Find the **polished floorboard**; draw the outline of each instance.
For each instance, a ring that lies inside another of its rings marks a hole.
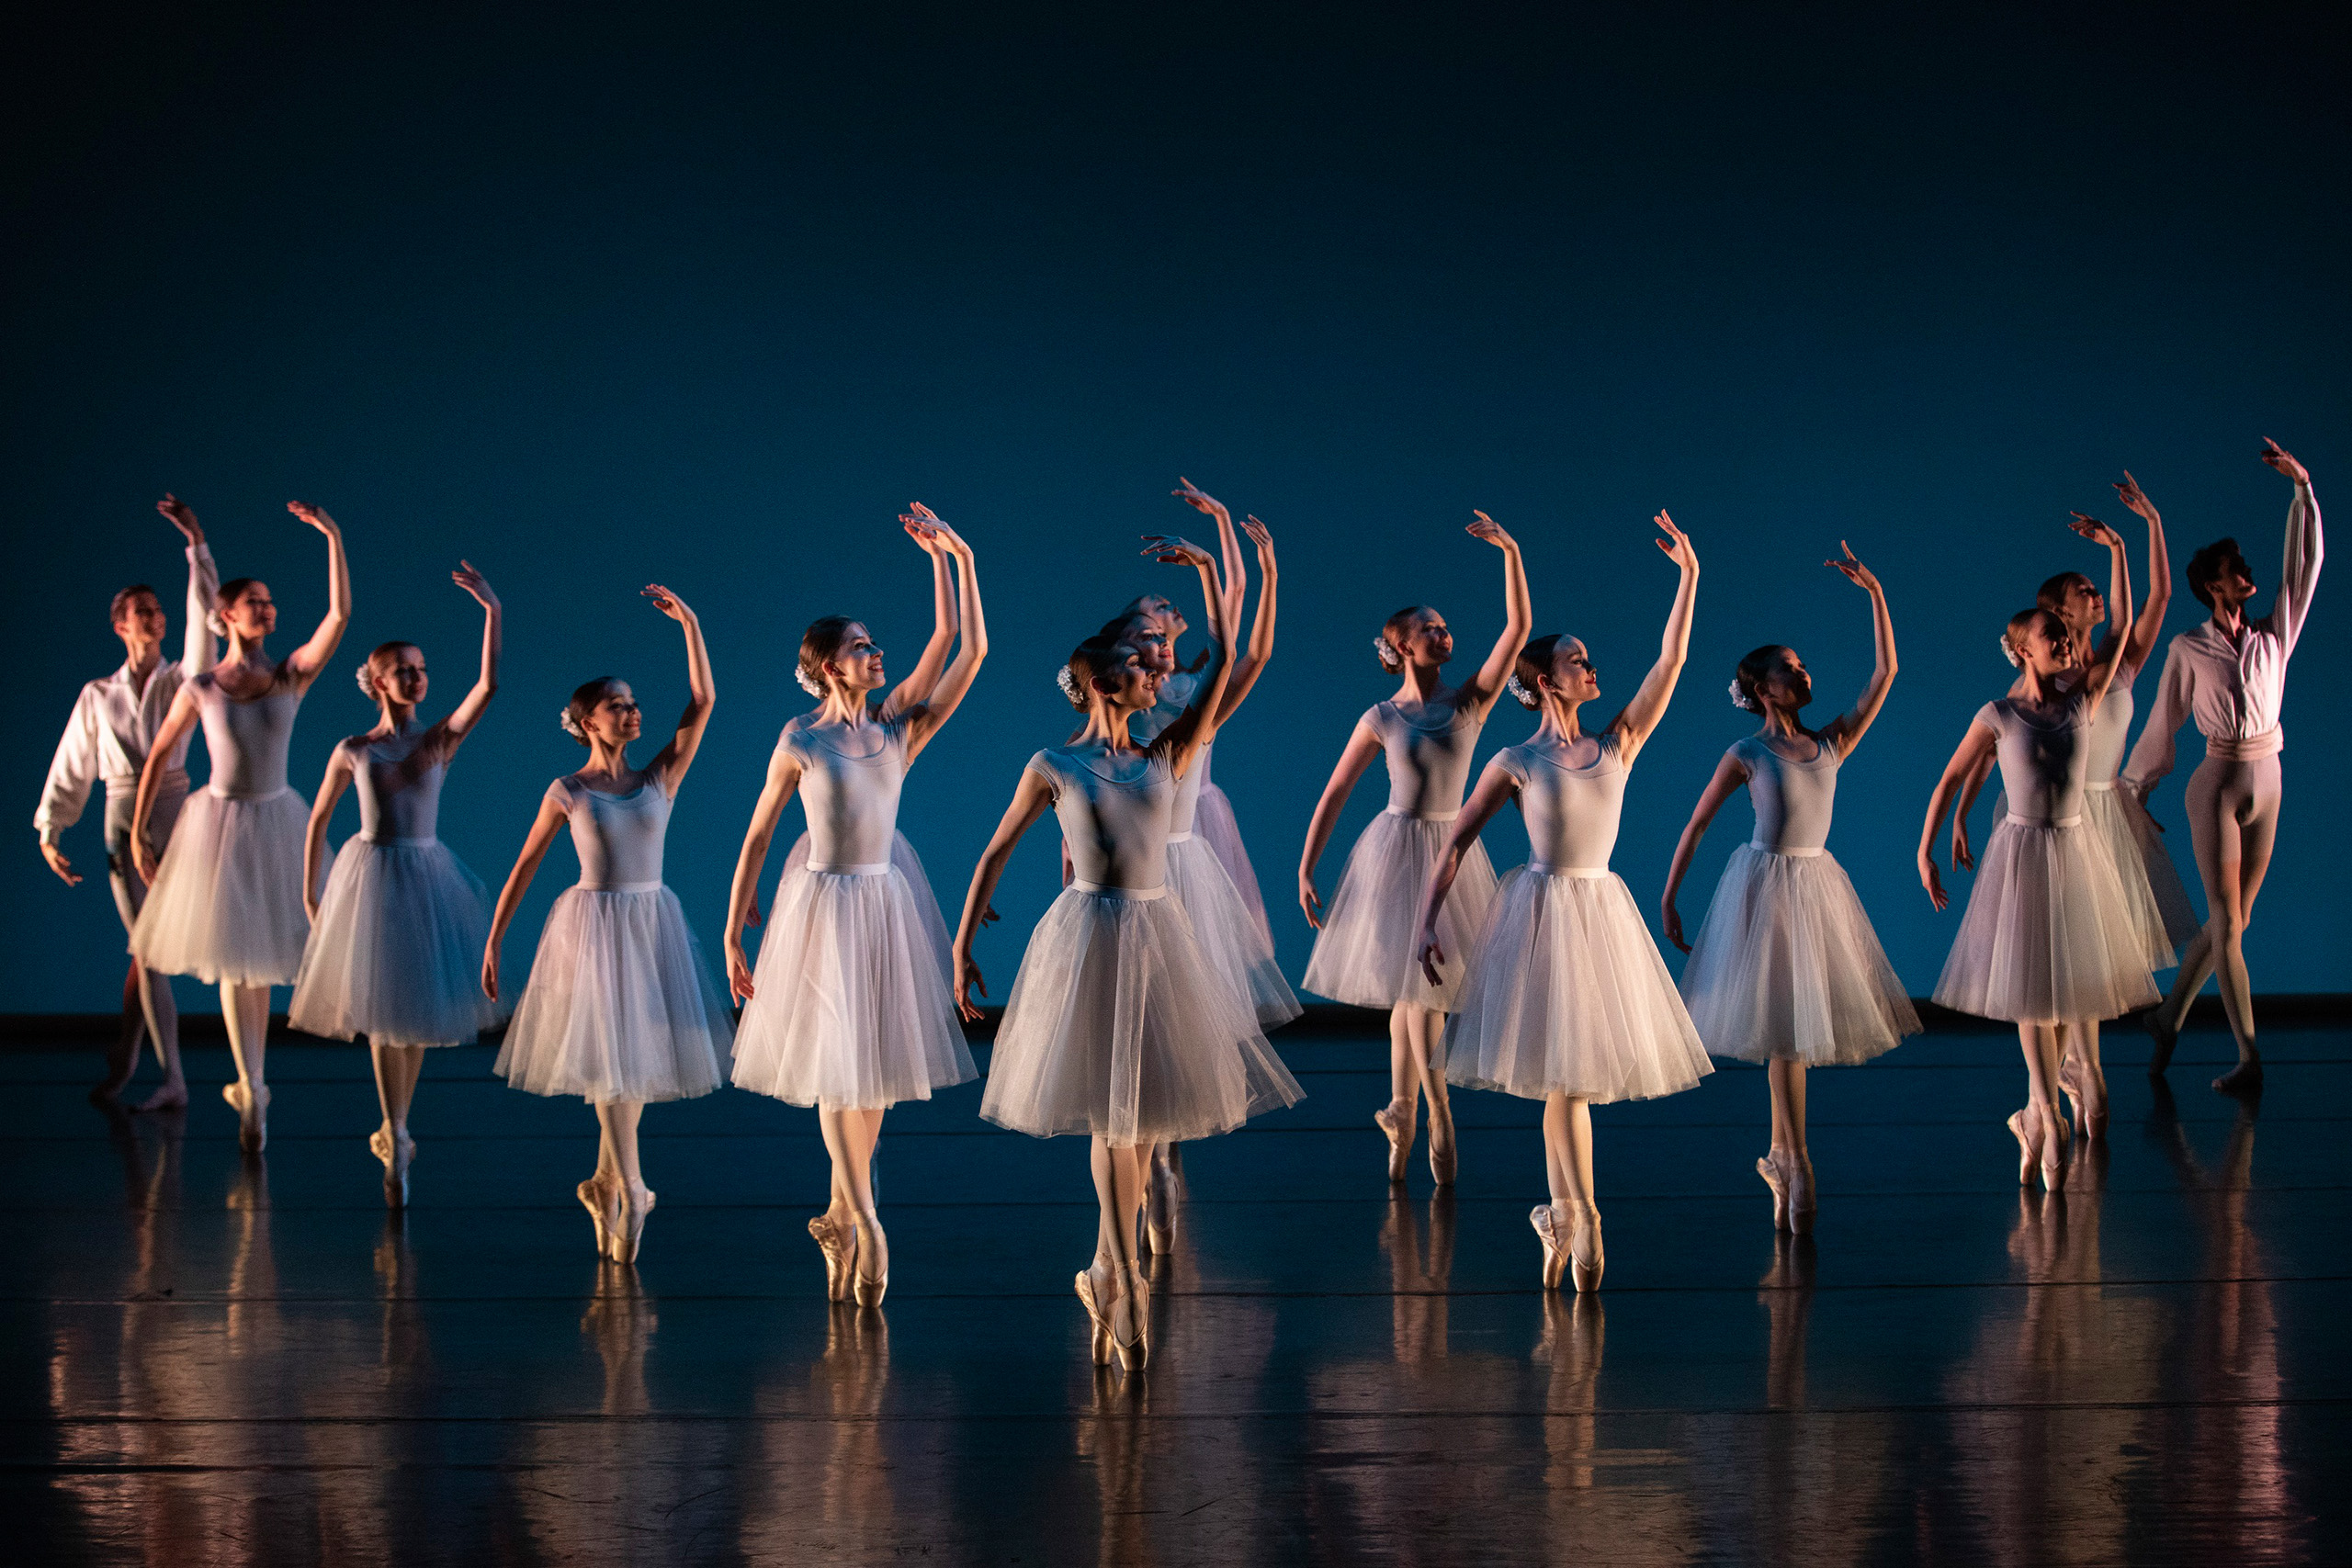
[[[877,1167],[894,1275],[881,1311],[828,1306],[805,1221],[823,1204],[827,1165],[813,1114],[734,1091],[647,1111],[643,1159],[660,1200],[635,1269],[598,1264],[572,1186],[594,1162],[590,1112],[508,1090],[476,1047],[435,1053],[417,1097],[413,1207],[388,1218],[365,1137],[378,1118],[364,1050],[275,1046],[268,1153],[240,1157],[221,1047],[189,1050],[197,1102],[184,1116],[111,1116],[85,1103],[96,1053],[60,1047],[0,1052],[0,1559],[96,1563],[2282,1563],[2352,1562],[2352,1029],[2272,1028],[2267,1096],[2246,1106],[2205,1088],[2232,1055],[2226,1033],[2190,1033],[2165,1087],[2150,1085],[2138,1034],[2109,1039],[2114,1123],[2058,1198],[2019,1191],[2004,1117],[2024,1092],[2015,1042],[1994,1033],[1931,1035],[1870,1066],[1813,1074],[1812,1135],[1823,1201],[1816,1236],[1776,1239],[1753,1161],[1767,1142],[1764,1074],[1728,1066],[1690,1094],[1594,1113],[1609,1269],[1599,1297],[1545,1296],[1527,1212],[1544,1193],[1534,1105],[1462,1092],[1460,1186],[1388,1189],[1371,1113],[1385,1096],[1385,1041],[1316,1038],[1283,1044],[1310,1098],[1232,1136],[1191,1146],[1178,1251],[1157,1267],[1153,1364],[1136,1377],[1092,1370],[1070,1278],[1091,1253],[1095,1214],[1082,1140],[1033,1141],[978,1122],[977,1084],[890,1113]]]

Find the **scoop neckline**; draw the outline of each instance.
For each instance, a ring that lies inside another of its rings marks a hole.
[[[1135,778],[1121,778],[1103,773],[1086,756],[1070,748],[1056,748],[1057,751],[1098,778],[1117,787],[1133,788],[1148,781],[1157,759],[1155,753],[1145,748],[1136,748],[1136,753],[1143,761],[1143,767]]]
[[[1532,740],[1523,743],[1530,754],[1558,771],[1577,774],[1589,773],[1599,770],[1615,751],[1600,736],[1590,737],[1595,739],[1598,749],[1595,760],[1588,764],[1573,764],[1561,760],[1556,754],[1554,745]]]
[[[617,794],[596,790],[578,781],[578,774],[571,775],[569,781],[583,794],[594,798],[601,798],[616,802],[630,800],[642,794],[654,783],[649,773],[640,778],[640,784],[630,791]]]
[[[1405,713],[1395,698],[1383,699],[1383,705],[1388,707],[1403,725],[1428,734],[1453,728],[1465,717],[1469,716],[1467,710],[1456,700],[1450,699],[1443,703],[1450,716],[1442,725],[1433,725],[1418,722]],[[1421,705],[1424,710],[1435,705],[1425,701]]]
[[[1816,752],[1814,758],[1801,761],[1790,758],[1781,753],[1759,734],[1747,738],[1778,761],[1791,766],[1813,767],[1833,759],[1833,754],[1826,742],[1817,736],[1810,737],[1815,740]]]

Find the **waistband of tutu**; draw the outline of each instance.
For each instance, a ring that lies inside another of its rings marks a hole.
[[[1195,835],[1194,830],[1189,829],[1170,833],[1165,841],[1170,844],[1193,841]]]
[[[1067,886],[1071,890],[1088,895],[1141,901],[1156,900],[1164,897],[1168,892],[1165,885],[1147,889],[1131,888],[1104,885],[1073,878]]]
[[[250,795],[240,795],[223,788],[217,784],[208,783],[206,790],[217,798],[252,803],[257,803],[274,800],[292,793],[290,784],[282,784],[276,789]]]
[[[2083,786],[2086,792],[2112,792],[2116,786],[2112,781],[2106,782],[2088,782]]]
[[[2209,736],[2205,738],[2207,758],[2223,761],[2250,761],[2274,755],[2283,750],[2283,726],[2276,726],[2251,737],[2231,738]]]
[[[1797,848],[1780,848],[1760,840],[1750,839],[1750,846],[1763,852],[1794,858],[1812,858],[1820,856],[1826,852],[1825,847]]]
[[[891,863],[887,861],[882,863],[808,863],[805,869],[813,874],[852,876],[865,876],[885,874],[892,869]]]
[[[577,890],[602,893],[648,893],[661,890],[665,885],[661,879],[649,881],[620,883],[582,881],[576,885]]]
[[[1459,814],[1459,810],[1435,811],[1417,811],[1393,805],[1385,808],[1384,815],[1421,821],[1445,823],[1454,821]]]
[[[371,835],[364,832],[357,836],[362,840],[378,847],[390,848],[423,848],[437,844],[437,836],[405,837]]]
[[[2080,814],[2058,818],[2030,818],[2020,816],[2011,811],[2006,818],[2020,827],[2035,829],[2061,829],[2075,828],[2081,824],[2083,818]]]
[[[1546,863],[1531,860],[1527,868],[1535,874],[1577,879],[1603,879],[1612,874],[1609,867],[1573,867],[1556,866]]]
[[[136,795],[141,775],[135,773],[105,776],[101,781],[106,795],[110,797]],[[175,789],[184,795],[188,790],[189,779],[185,768],[165,770],[160,776],[159,794]]]

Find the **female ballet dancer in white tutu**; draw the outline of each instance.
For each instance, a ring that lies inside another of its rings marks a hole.
[[[1662,925],[1668,939],[1688,954],[1679,986],[1693,1024],[1710,1054],[1766,1066],[1770,1095],[1770,1146],[1756,1168],[1771,1192],[1775,1229],[1799,1235],[1811,1231],[1817,1203],[1806,1134],[1807,1067],[1857,1064],[1883,1054],[1922,1027],[1846,874],[1826,848],[1840,768],[1876,719],[1898,670],[1891,616],[1881,583],[1841,541],[1843,558],[1826,562],[1870,595],[1875,654],[1873,673],[1853,707],[1817,731],[1805,728],[1800,715],[1814,694],[1810,675],[1795,650],[1782,645],[1761,646],[1741,660],[1730,693],[1735,705],[1761,716],[1762,728],[1725,752],[1678,841],[1662,897]],[[1745,784],[1757,818],[1753,835],[1727,862],[1694,944],[1685,942],[1676,899],[1696,848],[1718,809]]]
[[[1355,726],[1310,819],[1298,873],[1298,901],[1317,935],[1303,986],[1337,1002],[1389,1010],[1391,1100],[1373,1119],[1388,1144],[1388,1180],[1404,1182],[1423,1097],[1430,1110],[1429,1157],[1433,1179],[1442,1187],[1456,1178],[1457,1153],[1443,1067],[1444,1019],[1457,1002],[1463,961],[1492,900],[1498,883],[1483,844],[1470,844],[1440,919],[1439,941],[1455,963],[1454,972],[1432,985],[1423,974],[1415,942],[1430,875],[1461,808],[1476,739],[1532,629],[1532,610],[1521,554],[1512,537],[1480,511],[1465,531],[1503,551],[1505,627],[1479,670],[1458,688],[1443,685],[1442,670],[1455,649],[1444,617],[1429,606],[1411,606],[1389,616],[1374,646],[1382,669],[1402,678],[1396,694],[1367,710]],[[1382,756],[1389,774],[1389,804],[1359,836],[1327,912],[1315,886],[1317,865],[1356,782]]]
[[[290,1026],[324,1038],[368,1037],[383,1119],[368,1144],[383,1166],[387,1205],[404,1207],[414,1147],[407,1119],[427,1047],[463,1043],[496,1021],[501,1010],[480,988],[480,958],[490,931],[489,898],[481,881],[437,839],[437,810],[448,762],[481,718],[496,691],[502,633],[501,602],[471,563],[463,562],[451,580],[482,606],[485,617],[479,679],[447,718],[420,728],[416,715],[429,690],[424,654],[413,643],[395,641],[379,645],[356,670],[360,690],[379,707],[377,726],[335,746],[311,814],[303,869],[312,930],[288,1012]],[[337,803],[356,784],[361,830],[345,841],[325,875],[326,836]]]
[[[500,942],[556,834],[569,827],[581,864],[581,878],[548,910],[530,974],[492,1069],[519,1089],[548,1096],[580,1095],[595,1108],[601,1132],[597,1169],[575,1191],[594,1222],[598,1254],[618,1263],[634,1263],[655,1195],[642,1180],[637,1133],[646,1102],[698,1097],[718,1088],[732,1027],[727,1004],[673,894],[662,881],[663,847],[673,800],[697,752],[715,703],[715,683],[698,620],[684,603],[658,583],[641,592],[684,629],[690,698],[671,739],[642,770],[629,767],[626,749],[641,735],[641,715],[629,683],[609,676],[576,688],[560,717],[565,730],[591,751],[587,766],[551,784],[496,904],[481,964],[481,989],[494,1001],[500,995]]]
[[[1302,1095],[1228,979],[1212,970],[1182,903],[1166,897],[1167,841],[1177,785],[1215,736],[1217,709],[1233,664],[1232,635],[1211,557],[1184,540],[1152,536],[1144,553],[1199,570],[1221,657],[1189,711],[1146,747],[1134,744],[1129,723],[1157,702],[1160,676],[1110,637],[1091,637],[1070,655],[1061,681],[1089,701],[1089,723],[1080,741],[1034,755],[972,879],[955,942],[956,995],[967,1020],[980,1016],[971,996],[987,994],[971,947],[1004,866],[1022,835],[1049,808],[1058,813],[1075,874],[1033,932],[998,1033],[981,1115],[1036,1136],[1089,1134],[1099,1215],[1096,1259],[1075,1281],[1092,1323],[1092,1359],[1139,1369],[1148,1357],[1148,1295],[1138,1259],[1137,1231],[1151,1145],[1224,1134],[1261,1111],[1295,1102]]]
[[[2171,990],[2147,1022],[2154,1041],[2150,1073],[2165,1072],[2191,1004],[2208,977],[2215,975],[2241,1060],[2212,1085],[2224,1092],[2256,1092],[2263,1079],[2242,939],[2273,852],[2282,795],[2280,716],[2286,670],[2312,602],[2324,557],[2322,523],[2307,469],[2275,443],[2266,439],[2262,460],[2293,483],[2280,581],[2271,613],[2256,619],[2246,613],[2257,587],[2234,539],[2224,538],[2198,551],[2186,569],[2190,587],[2211,617],[2171,641],[2155,705],[2122,776],[2123,788],[2141,805],[2173,766],[2175,736],[2184,718],[2193,719],[2206,741],[2205,756],[2188,781],[2185,801],[2209,918],[2184,953]]]
[[[162,658],[168,622],[156,591],[142,582],[118,591],[110,605],[109,625],[125,647],[127,660],[116,672],[85,685],[54,755],[34,818],[40,852],[51,869],[70,886],[83,880],[57,843],[62,833],[79,820],[94,784],[104,786],[104,828],[109,884],[127,934],[134,926],[148,888],[134,862],[130,838],[138,780],[157,730],[185,679],[211,668],[217,648],[208,623],[219,588],[217,572],[193,510],[168,493],[156,509],[186,536],[188,570],[183,659]],[[120,1032],[108,1057],[108,1077],[90,1093],[94,1103],[114,1104],[136,1071],[142,1035],[151,1039],[164,1080],[136,1111],[184,1108],[188,1100],[178,1048],[176,1009],[167,977],[130,959],[125,981]],[[167,759],[150,824],[166,840],[188,794],[185,760],[190,737],[184,733]]]
[[[1610,869],[1629,768],[1666,712],[1686,658],[1700,566],[1689,539],[1662,511],[1654,521],[1666,536],[1655,542],[1679,568],[1679,588],[1663,633],[1660,656],[1626,707],[1596,736],[1580,729],[1579,708],[1600,695],[1597,673],[1581,641],[1555,634],[1530,641],[1515,663],[1513,696],[1544,716],[1535,736],[1492,759],[1456,821],[1425,893],[1417,946],[1430,984],[1437,985],[1448,956],[1438,931],[1448,895],[1482,829],[1509,799],[1518,800],[1530,835],[1532,860],[1504,877],[1474,945],[1447,1034],[1447,1074],[1452,1082],[1543,1100],[1549,1201],[1530,1217],[1543,1246],[1542,1283],[1551,1291],[1570,1269],[1578,1292],[1598,1290],[1605,1263],[1592,1171],[1590,1105],[1672,1094],[1693,1087],[1713,1069],[1627,887]]]
[[[2113,785],[2124,756],[2133,708],[2132,682],[2154,647],[2171,597],[2168,560],[2160,516],[2129,473],[2115,488],[2126,505],[2148,522],[2150,593],[2136,611],[2122,554],[2113,554],[2109,593],[2103,597],[2086,574],[2064,571],[2045,581],[2036,596],[2039,606],[2056,614],[2070,634],[2073,668],[2060,678],[2062,686],[2079,683],[2097,655],[2103,624],[2109,640],[2120,640],[2115,676],[2092,724],[2085,816],[2107,844],[2154,969],[2171,966],[2178,946],[2192,939],[2199,924],[2157,829],[2140,804]],[[2065,1032],[2058,1082],[2071,1107],[2074,1133],[2095,1138],[2104,1135],[2109,1117],[2098,1020],[2081,1020]],[[1951,840],[1953,864],[1966,869],[1975,863],[1966,825],[1974,796],[1995,763],[1989,753],[1973,770],[1955,811]],[[2105,545],[2112,531],[2079,512],[2071,527],[2086,538]],[[2056,1133],[2069,1136],[2068,1122],[2061,1118]],[[2007,694],[2023,695],[2021,678]]]
[[[883,652],[862,622],[831,615],[813,623],[801,642],[797,679],[822,705],[786,724],[738,860],[725,939],[730,988],[745,1004],[737,1030],[733,1083],[794,1104],[815,1106],[832,1168],[828,1209],[808,1226],[825,1258],[828,1299],[879,1306],[888,1281],[889,1250],[871,1190],[871,1164],[887,1107],[977,1077],[952,1001],[949,937],[918,857],[896,826],[904,773],[962,702],[987,654],[987,636],[971,547],[920,503],[900,521],[945,578],[951,557],[961,581],[959,596],[938,604],[937,631],[922,661],[885,700]],[[755,971],[741,943],[777,819],[797,790],[806,808],[809,831],[789,858],[772,903]],[[960,625],[962,643],[952,664],[941,662]]]
[[[265,1070],[269,988],[296,979],[310,929],[302,877],[307,805],[288,784],[288,758],[294,721],[304,694],[337,648],[352,610],[348,568],[340,527],[323,510],[295,501],[288,510],[326,536],[329,549],[329,609],[309,639],[282,661],[270,660],[263,646],[277,616],[267,585],[254,579],[232,579],[219,589],[212,621],[228,644],[220,663],[187,680],[172,704],[141,773],[131,831],[133,855],[151,888],[131,935],[131,953],[150,971],[189,976],[218,986],[238,1079],[223,1087],[223,1099],[240,1113],[240,1146],[251,1153],[265,1147],[269,1095]],[[201,720],[211,772],[206,789],[190,796],[158,863],[153,827],[179,741]]]
[[[1932,794],[1917,855],[1919,874],[1936,909],[1949,903],[1933,853],[1945,812],[1970,772],[1987,752],[1996,751],[2007,804],[1982,854],[1965,914],[1933,995],[1937,1003],[1970,1014],[2016,1022],[2029,1077],[2029,1102],[2007,1120],[2020,1149],[2019,1181],[2030,1184],[2038,1165],[2047,1190],[2062,1190],[2066,1168],[2054,1099],[2064,1039],[2083,1020],[2113,1018],[2155,1001],[2146,933],[2136,921],[2107,841],[2088,821],[2084,805],[2093,728],[2123,645],[2114,640],[2098,653],[2082,680],[2068,686],[2062,678],[2073,668],[2073,637],[2057,615],[2038,606],[2012,616],[2002,636],[2003,651],[2021,671],[2025,694],[1989,703],[1979,710]],[[2123,547],[2111,530],[2102,530],[2112,552]]]

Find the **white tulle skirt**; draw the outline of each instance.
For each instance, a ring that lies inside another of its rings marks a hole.
[[[1600,1103],[1668,1095],[1693,1087],[1713,1068],[1627,887],[1612,872],[1595,876],[1539,872],[1522,864],[1502,878],[1447,1030],[1447,1076],[1453,1083],[1539,1100],[1559,1092]]]
[[[147,968],[162,974],[191,976],[204,982],[265,986],[289,984],[300,969],[310,925],[303,897],[302,873],[309,807],[292,788],[260,797],[226,797],[207,787],[190,795],[172,833],[132,931],[129,949]]]
[[[673,893],[666,886],[639,892],[573,887],[560,896],[548,913],[530,975],[492,1069],[514,1088],[543,1095],[578,1095],[593,1102],[670,1100],[707,1094],[722,1082],[721,1059],[733,1034],[729,1008]]]
[[[1261,892],[1239,830],[1228,796],[1212,780],[1204,784],[1196,806],[1194,831],[1198,839],[1206,842],[1225,869],[1242,901],[1271,948],[1271,929]]]
[[[346,1040],[364,1033],[373,1044],[444,1045],[465,1043],[496,1021],[504,1010],[482,994],[480,974],[490,926],[489,898],[480,879],[438,840],[373,842],[355,834],[338,851],[288,1009],[289,1024],[311,1034]]]
[[[2203,926],[2158,828],[2144,807],[2126,790],[2112,788],[2086,791],[2086,815],[2109,847],[2129,892],[2135,879],[2145,886],[2157,920],[2154,932],[2170,951],[2186,947]],[[2175,950],[2156,968],[2170,967],[2179,955]]]
[[[1182,905],[1171,897],[1141,899],[1069,887],[1049,907],[1028,943],[994,1046],[981,1116],[1001,1125],[1040,1136],[1079,1133],[1104,1137],[1115,1145],[1191,1140],[1231,1131],[1255,1113],[1296,1102],[1303,1095],[1227,980],[1211,969]]]
[[[2137,920],[2107,843],[2086,820],[2071,827],[2028,825],[2004,815],[1980,854],[1967,908],[1932,998],[1939,1004],[1981,1017],[2018,1022],[2114,1018],[2158,1000],[2150,972],[2171,956]]]
[[[1204,840],[1197,837],[1173,840],[1167,845],[1167,876],[1170,891],[1185,908],[1195,939],[1213,970],[1227,976],[1247,998],[1261,1030],[1273,1028],[1299,1017],[1304,1009],[1283,975],[1261,922],[1253,918],[1218,858]]]
[[[1367,825],[1352,849],[1325,915],[1303,982],[1306,990],[1350,1005],[1385,1009],[1402,1002],[1449,1012],[1455,1009],[1476,933],[1482,929],[1496,894],[1498,881],[1483,844],[1475,841],[1466,852],[1438,922],[1443,984],[1430,987],[1415,953],[1421,908],[1435,862],[1451,835],[1453,824],[1385,811]]]
[[[1922,1026],[1845,872],[1830,854],[1790,855],[1743,844],[1730,857],[1683,969],[1680,989],[1694,1027],[1711,1055],[1758,1063],[1780,1057],[1821,1066],[1860,1064],[1891,1049]]]
[[[866,875],[810,872],[805,834],[787,858],[764,929],[754,973],[754,995],[744,1007],[734,1042],[734,1085],[798,1105],[880,1110],[978,1076],[953,1006],[951,941],[918,857],[902,834],[894,834],[889,870]]]

